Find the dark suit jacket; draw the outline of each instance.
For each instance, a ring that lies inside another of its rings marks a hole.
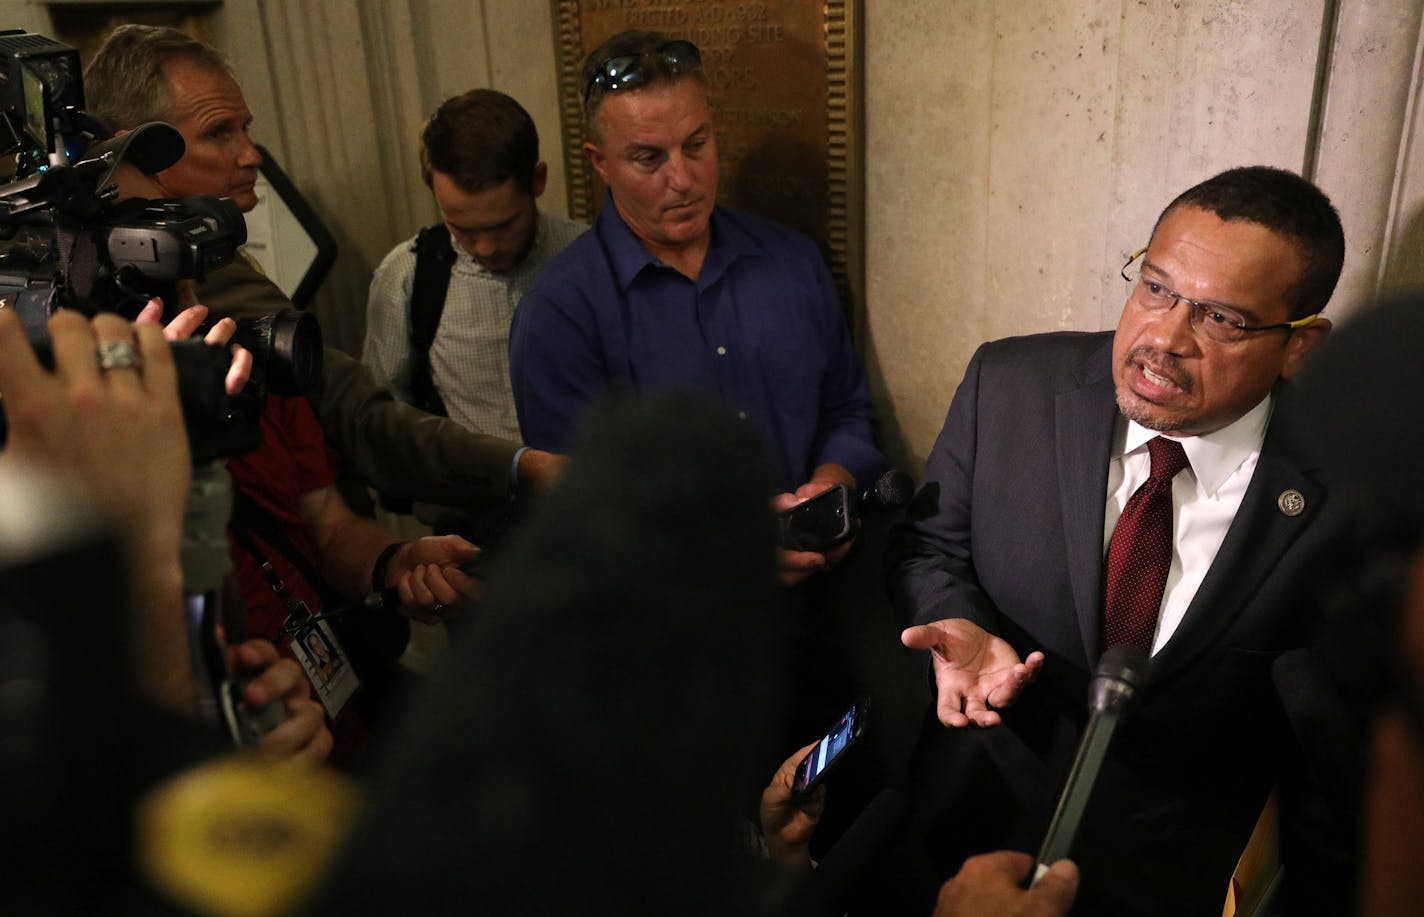
[[[1228,880],[1291,742],[1269,669],[1282,650],[1305,642],[1310,622],[1301,588],[1344,530],[1348,513],[1316,469],[1300,461],[1286,387],[1281,387],[1257,469],[1215,561],[1172,639],[1155,655],[1135,712],[1119,727],[1073,849],[1085,877],[1079,912],[1219,914]],[[1035,806],[1050,804],[1064,778],[1086,716],[1087,684],[1100,655],[1104,519],[1109,452],[1117,412],[1110,368],[1112,334],[1057,333],[986,343],[973,357],[928,463],[924,485],[890,548],[892,590],[901,609],[916,622],[965,617],[1009,641],[1021,656],[1041,649],[1048,659],[1039,678],[1004,715],[1004,728],[1045,767],[1006,776],[1006,780],[1039,784]],[[1028,816],[1029,835],[1012,840],[1023,849],[1035,850],[1052,809]],[[1286,516],[1276,501],[1289,488],[1304,496],[1304,512]]]

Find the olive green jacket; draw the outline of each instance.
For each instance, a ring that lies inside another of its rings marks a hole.
[[[488,506],[491,500],[503,501],[509,493],[511,465],[521,444],[469,431],[449,419],[432,415],[396,399],[389,390],[376,384],[366,367],[342,351],[328,347],[324,349],[322,374],[310,399],[329,443],[364,481],[388,497],[444,504],[472,509]],[[215,317],[253,318],[293,306],[280,289],[251,265],[239,259],[209,275],[197,288],[198,301],[208,306]]]

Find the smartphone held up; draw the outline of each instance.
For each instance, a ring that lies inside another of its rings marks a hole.
[[[845,757],[848,752],[864,733],[867,720],[867,703],[863,698],[851,706],[830,730],[800,762],[793,777],[791,789],[793,799],[804,799],[820,785],[831,768]]]

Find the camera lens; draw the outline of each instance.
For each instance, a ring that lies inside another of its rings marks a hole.
[[[281,395],[302,395],[310,391],[321,371],[323,346],[319,324],[312,314],[293,310],[283,310],[252,319],[240,319],[234,340],[253,353],[255,365],[263,372],[268,391]]]

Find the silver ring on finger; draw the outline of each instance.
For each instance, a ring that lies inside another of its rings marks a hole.
[[[442,603],[438,602],[430,607],[432,613],[438,616],[443,615],[447,607]]]
[[[141,354],[132,342],[124,340],[101,342],[97,347],[99,368],[105,371],[113,369],[140,369],[142,365]]]

